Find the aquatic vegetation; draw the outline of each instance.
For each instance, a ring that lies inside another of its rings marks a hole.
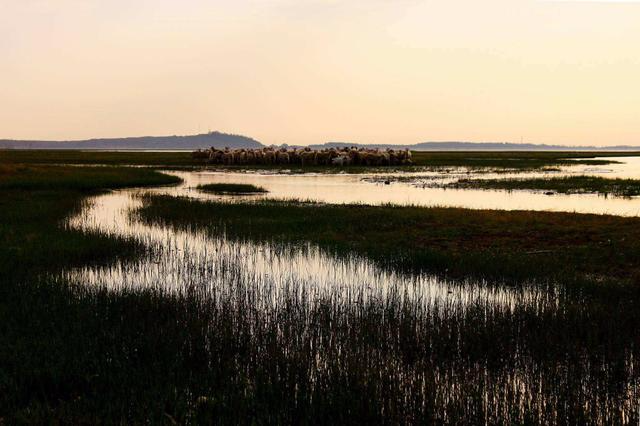
[[[34,308],[10,309],[18,350],[0,352],[10,378],[0,400],[0,408],[19,407],[18,415],[30,422],[52,418],[70,422],[104,420],[127,423],[146,421],[154,423],[169,418],[181,423],[230,422],[241,417],[251,422],[290,423],[312,419],[317,422],[400,422],[455,423],[467,420],[495,423],[612,423],[638,420],[638,374],[631,361],[636,355],[638,310],[625,294],[614,291],[601,301],[595,298],[562,299],[556,308],[531,304],[506,310],[490,304],[479,304],[463,310],[445,304],[427,308],[402,299],[402,291],[384,299],[361,299],[356,291],[346,299],[328,295],[310,302],[295,284],[274,300],[269,288],[258,288],[249,281],[233,280],[230,269],[228,286],[214,290],[215,298],[204,290],[186,289],[180,294],[130,289],[116,293],[94,288],[70,287],[51,282],[22,290]],[[36,307],[56,314],[30,313]]]
[[[117,170],[85,171],[75,167],[56,179],[53,168],[38,169],[58,184],[45,185],[32,178],[27,189],[0,189],[0,419],[8,424],[148,423],[152,424],[257,423],[415,423],[600,424],[637,423],[640,418],[640,376],[635,362],[640,344],[638,299],[640,295],[631,265],[637,264],[637,220],[610,216],[357,206],[332,206],[313,203],[207,203],[121,191],[87,198],[83,197],[126,183],[121,175],[143,184],[145,176]],[[560,279],[513,281],[470,279],[464,268],[488,263],[487,271],[505,271],[510,251],[524,274],[566,266]],[[452,267],[437,296],[407,265],[423,265],[424,258],[411,258],[411,249],[435,250],[429,260],[440,268]],[[316,255],[333,262],[320,286],[310,285],[318,274],[304,265],[287,263],[290,259]],[[399,270],[393,283],[366,278],[382,274],[365,256],[388,262],[384,268]],[[601,277],[608,266],[610,277],[591,286],[586,278],[569,278],[582,256],[581,270]],[[73,185],[74,172],[77,179],[93,172],[94,184]],[[108,210],[99,201],[127,200],[131,203]],[[344,276],[355,264],[361,272],[345,285]],[[477,249],[478,264],[464,256]],[[100,225],[120,213],[113,227]],[[111,287],[107,282],[119,276],[127,278]],[[150,228],[136,234],[138,220]],[[435,256],[443,250],[452,258]]]
[[[455,182],[447,184],[446,187],[459,188],[471,188],[517,190],[534,190],[551,191],[561,193],[573,194],[582,193],[596,193],[606,195],[610,195],[628,197],[640,195],[640,180],[634,179],[620,179],[616,178],[612,179],[592,176],[568,176],[568,177],[524,179],[515,178],[513,179],[460,179]]]
[[[342,205],[273,201],[238,203],[213,202],[166,196],[148,196],[137,214],[142,220],[174,226],[178,229],[196,227],[232,238],[246,238],[259,241],[300,242],[310,241],[323,247],[345,253],[356,252],[377,260],[382,264],[401,269],[440,272],[460,276],[477,275],[518,281],[534,277],[560,277],[565,280],[640,282],[640,219],[600,215],[520,211],[473,210],[464,209],[385,206]]]
[[[603,165],[615,163],[615,160],[595,159],[604,157],[638,155],[637,153],[579,152],[548,152],[544,151],[528,152],[510,152],[506,151],[496,152],[487,151],[477,152],[413,152],[413,160],[415,165],[445,166],[449,167],[453,166],[475,168],[498,168],[528,170],[533,170],[551,166],[580,164],[587,165]]]
[[[209,184],[199,185],[196,189],[206,192],[210,192],[215,194],[230,195],[240,195],[260,193],[265,193],[269,191],[261,187],[255,185],[249,184],[218,183],[213,184]]]

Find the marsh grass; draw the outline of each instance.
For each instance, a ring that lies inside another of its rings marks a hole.
[[[294,281],[276,293],[241,274],[236,262],[228,262],[228,278],[220,288],[186,287],[179,290],[122,288],[117,291],[68,283],[56,272],[70,266],[146,256],[147,246],[101,234],[86,234],[61,227],[65,217],[83,207],[85,194],[109,189],[109,178],[95,169],[94,187],[75,187],[70,176],[41,186],[29,182],[30,189],[0,189],[0,402],[0,423],[13,424],[355,424],[442,423],[533,424],[610,424],[639,422],[637,355],[640,342],[637,286],[604,286],[570,292],[552,282],[549,289],[559,294],[549,303],[537,301],[505,307],[482,301],[463,307],[446,302],[428,306],[404,295],[411,289],[401,287],[384,298],[365,298],[361,291],[312,297]],[[423,240],[464,252],[482,241],[476,233],[481,221],[487,220],[489,234],[505,247],[521,247],[524,228],[536,230],[533,246],[545,240],[552,246],[571,236],[586,245],[627,232],[632,238],[637,222],[607,217],[544,216],[525,213],[471,216],[467,210],[445,209],[434,210],[284,204],[211,205],[153,197],[139,214],[154,221],[224,230],[231,236],[269,239],[272,243],[307,240],[355,249],[379,245],[385,255],[403,236],[400,252]],[[576,229],[596,224],[594,233],[579,235]],[[630,249],[614,238],[617,249]],[[45,169],[51,179],[55,181],[54,169]],[[255,208],[254,225],[247,210]],[[554,238],[543,238],[547,226]],[[123,185],[120,176],[111,183]]]
[[[197,186],[198,190],[211,193],[225,195],[240,195],[264,193],[269,192],[262,187],[251,184],[218,183],[213,183],[211,184],[205,184]]]
[[[179,183],[181,179],[177,177],[160,173],[152,169],[128,167],[83,167],[46,165],[0,164],[0,190],[54,190],[83,191],[87,192],[105,189],[117,189],[135,186],[140,187],[166,185]]]
[[[467,209],[352,205],[328,205],[312,203],[269,201],[234,203],[210,202],[165,196],[149,196],[138,214],[142,220],[183,228],[193,226],[229,237],[292,243],[309,241],[322,247],[342,253],[357,252],[395,269],[444,273],[450,276],[477,276],[518,281],[534,277],[559,278],[565,281],[580,281],[636,283],[640,280],[640,219],[600,215],[522,211],[471,210]]]
[[[82,209],[86,195],[116,188],[176,183],[176,179],[150,170],[100,167],[89,168],[22,165],[1,165],[0,173],[0,422],[6,420],[12,423],[48,422],[46,414],[62,398],[66,398],[70,389],[77,389],[89,375],[67,374],[67,363],[73,356],[71,351],[85,352],[91,348],[73,346],[73,336],[67,334],[72,329],[79,331],[84,325],[64,322],[74,320],[71,313],[78,303],[70,295],[73,290],[65,284],[43,281],[43,276],[68,267],[112,262],[117,259],[131,259],[146,252],[147,248],[132,240],[66,229],[61,225],[66,216]],[[77,369],[90,367],[84,364]]]
[[[414,165],[422,165],[446,167],[493,168],[501,168],[527,170],[533,170],[553,166],[580,165],[605,165],[617,162],[612,160],[595,159],[595,157],[628,156],[637,156],[639,153],[583,152],[547,152],[541,151],[521,152],[499,151],[495,152],[483,151],[473,152],[469,151],[457,152],[417,152],[412,152]]]
[[[637,292],[611,290],[605,297],[562,298],[559,306],[519,305],[509,310],[481,302],[461,310],[445,303],[427,308],[402,297],[402,290],[384,299],[364,299],[357,290],[346,298],[329,296],[310,300],[293,285],[277,297],[248,280],[236,280],[231,272],[228,283],[211,294],[203,289],[186,289],[179,293],[129,288],[116,293],[99,288],[73,287],[52,280],[15,289],[17,298],[0,327],[10,331],[12,345],[0,349],[5,373],[0,406],[9,422],[128,423],[245,423],[498,423],[569,424],[633,422],[638,421],[638,375],[631,360],[636,356],[638,311],[634,302]]]
[[[147,166],[160,166],[168,168],[177,167],[193,167],[193,161],[190,152],[142,152],[92,151],[70,150],[0,150],[0,164],[34,164],[43,165],[47,164],[54,165],[68,164],[124,166],[128,165]]]
[[[634,179],[621,179],[617,178],[613,179],[589,176],[567,176],[569,177],[524,179],[461,179],[455,182],[448,184],[447,187],[462,188],[500,189],[509,190],[535,190],[550,191],[569,194],[590,193],[628,197],[636,196],[640,195],[640,180]]]

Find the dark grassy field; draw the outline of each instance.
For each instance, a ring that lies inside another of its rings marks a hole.
[[[255,185],[249,184],[218,183],[213,184],[198,185],[197,189],[206,192],[225,195],[241,195],[248,194],[263,193],[268,192],[263,188]]]
[[[373,258],[392,267],[410,270],[426,270],[463,276],[475,273],[492,277],[519,280],[543,276],[602,281],[640,282],[640,219],[610,216],[522,211],[473,210],[449,208],[341,206],[270,201],[247,203],[212,203],[182,198],[156,196],[147,198],[145,207],[139,212],[142,219],[182,227],[204,227],[214,233],[224,232],[229,237],[284,242],[311,242],[342,252],[353,251]]]
[[[273,301],[273,295],[249,281],[235,281],[233,268],[218,298],[196,288],[175,292],[128,289],[117,292],[67,283],[54,275],[68,266],[138,259],[149,251],[137,242],[63,229],[63,219],[81,207],[85,196],[116,187],[175,183],[175,179],[141,168],[3,167],[0,196],[0,424],[287,424],[370,423],[610,424],[639,421],[638,372],[632,367],[640,346],[637,274],[630,265],[637,264],[637,220],[599,216],[518,212],[474,212],[452,209],[374,208],[284,204],[244,205],[206,204],[152,197],[140,214],[150,220],[220,231],[222,225],[230,237],[288,242],[312,241],[337,251],[351,250],[380,259],[390,257],[389,267],[424,266],[447,268],[464,275],[464,267],[484,269],[465,255],[475,250],[484,262],[511,250],[516,253],[513,268],[529,259],[528,273],[550,261],[552,267],[563,268],[557,258],[566,247],[569,259],[585,258],[580,267],[601,277],[608,261],[613,279],[567,292],[561,282],[547,288],[557,301],[547,306],[536,300],[507,310],[491,303],[476,303],[463,310],[444,304],[429,307],[402,297],[402,291],[385,299],[363,299],[357,291],[346,300],[330,294],[309,303],[294,285]],[[437,247],[427,258],[411,257],[412,250]],[[275,303],[270,310],[257,309],[257,300]],[[495,265],[483,272],[509,272],[511,267],[495,270]],[[538,291],[548,291],[542,282]]]
[[[446,187],[463,188],[499,189],[510,190],[535,190],[550,191],[569,194],[578,193],[596,193],[604,195],[610,195],[626,197],[636,196],[640,195],[640,180],[632,179],[612,179],[588,176],[570,176],[570,177],[523,179],[462,179],[447,185]]]
[[[460,167],[528,170],[572,164],[582,164],[599,165],[611,163],[606,160],[594,160],[593,157],[627,156],[638,156],[640,153],[625,152],[619,153],[604,152],[600,153],[586,152],[413,152],[414,166],[401,167],[400,169],[409,170],[419,167]],[[162,166],[166,168],[179,168],[204,167],[203,163],[192,159],[190,152],[120,152],[57,150],[0,150],[0,164],[96,164]],[[334,172],[341,170],[356,173],[376,169],[363,166],[342,167],[328,167],[292,168],[298,171]],[[232,170],[255,169],[287,169],[292,167],[278,166],[248,166],[208,166]],[[380,170],[390,170],[388,167]]]
[[[60,150],[0,150],[0,164],[47,164],[118,165],[154,166],[173,167],[194,167],[190,152],[127,152]]]
[[[149,169],[53,167],[2,165],[0,170],[0,422],[31,424],[50,421],[48,414],[83,386],[90,377],[88,359],[99,347],[91,347],[88,340],[77,346],[80,339],[90,339],[93,332],[82,327],[95,316],[91,305],[81,306],[76,296],[87,292],[62,285],[51,285],[41,275],[67,267],[132,258],[147,249],[132,241],[62,229],[62,220],[82,207],[85,197],[112,188],[176,183],[176,178],[160,174]],[[85,316],[75,316],[79,310],[84,310]]]
[[[630,152],[618,153],[604,152],[600,153],[586,152],[510,152],[506,151],[494,152],[480,151],[476,152],[412,152],[414,164],[419,166],[442,167],[499,168],[528,170],[574,164],[593,165],[603,165],[612,163],[612,160],[596,160],[595,157],[612,157],[636,156],[640,154]]]
[[[140,186],[151,186],[178,183],[179,179],[147,169],[102,167],[93,168],[43,166],[5,166],[0,166],[0,241],[0,266],[4,277],[30,275],[36,270],[82,263],[87,260],[111,259],[128,251],[131,243],[99,236],[63,230],[60,221],[81,207],[85,196],[109,189]]]
[[[153,170],[145,168],[119,167],[82,167],[60,166],[24,165],[0,165],[0,189],[23,190],[58,190],[91,191],[104,188],[115,189],[130,187],[134,186],[143,187],[173,184],[180,182],[179,178],[159,173]]]

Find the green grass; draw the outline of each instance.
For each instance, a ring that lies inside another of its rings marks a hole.
[[[578,193],[594,193],[627,197],[636,196],[640,195],[640,180],[632,179],[611,179],[599,177],[585,176],[569,176],[571,177],[548,178],[516,179],[461,179],[448,185],[446,187],[516,190],[535,190],[550,191],[569,194]]]
[[[362,254],[395,268],[441,272],[458,276],[479,275],[517,280],[539,277],[555,277],[625,282],[640,282],[640,219],[609,216],[521,211],[474,210],[450,208],[344,206],[307,203],[265,201],[246,203],[207,202],[166,196],[147,197],[144,207],[139,213],[143,220],[180,227],[196,226],[234,238],[295,243],[311,242],[332,250]]]
[[[67,423],[104,421],[94,413],[82,413],[83,401],[75,416],[65,419],[64,408],[57,416],[54,411],[85,391],[95,372],[92,368],[99,356],[108,356],[109,348],[95,344],[98,333],[125,339],[124,335],[117,336],[117,329],[99,330],[98,325],[107,325],[108,319],[98,317],[98,306],[89,301],[101,298],[105,307],[114,296],[99,291],[95,293],[60,282],[50,282],[47,276],[64,268],[94,264],[110,263],[118,259],[127,260],[146,253],[147,248],[134,241],[100,234],[92,234],[64,229],[62,221],[81,208],[87,196],[111,189],[176,183],[176,178],[147,169],[100,167],[73,167],[2,165],[0,172],[0,423],[21,424],[60,422]]]
[[[105,188],[116,189],[135,186],[142,187],[175,184],[181,182],[179,178],[157,172],[151,169],[127,167],[83,167],[61,166],[23,165],[0,165],[0,189],[43,190],[61,190],[92,191]]]
[[[252,184],[244,184],[222,183],[215,183],[211,184],[198,185],[197,189],[206,192],[210,192],[215,194],[228,195],[240,195],[260,193],[265,193],[268,191],[263,188]]]
[[[121,152],[99,151],[61,150],[0,150],[0,164],[54,164],[111,165],[161,166],[166,168],[177,167],[193,167],[194,163],[190,152]]]
[[[86,196],[106,190],[129,187],[179,183],[178,178],[142,168],[34,166],[5,165],[0,167],[0,237],[0,275],[9,276],[28,274],[44,269],[83,263],[90,260],[110,259],[128,251],[131,245],[128,241],[123,247],[123,240],[63,230],[59,225],[64,217],[80,209]]]

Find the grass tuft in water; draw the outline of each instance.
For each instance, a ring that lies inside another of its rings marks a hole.
[[[196,188],[204,192],[208,192],[216,194],[227,195],[243,195],[248,194],[265,193],[269,191],[261,187],[251,184],[218,183],[208,184],[200,185]]]
[[[596,193],[604,195],[610,195],[628,197],[636,196],[640,195],[640,180],[634,179],[621,179],[617,178],[613,179],[589,176],[568,176],[570,177],[547,178],[519,179],[462,179],[447,185],[447,187],[462,188],[498,189],[511,190],[532,190],[551,191],[559,193],[573,194],[584,193]]]

